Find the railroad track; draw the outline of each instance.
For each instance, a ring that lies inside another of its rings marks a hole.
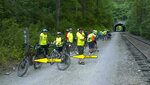
[[[139,49],[137,45],[136,47],[136,45],[133,41],[133,39],[137,41],[138,42],[144,43],[142,44],[144,45],[145,43],[145,46],[150,46],[150,43],[144,41],[132,36],[125,33],[122,33],[122,35],[123,39],[127,40],[138,52],[140,52],[141,55],[135,56],[134,57],[134,58],[136,62],[139,66],[140,67],[139,72],[140,70],[143,74],[143,77],[147,79],[145,81],[149,83],[150,85],[150,56],[146,55],[140,48]],[[149,48],[148,50],[150,50]]]
[[[137,50],[142,54],[145,59],[148,59],[148,56],[139,49],[129,38],[129,37],[133,39],[135,39],[145,44],[150,46],[150,44],[141,40],[134,37],[130,35],[123,36],[127,39],[125,40],[128,40],[130,43],[131,44],[135,47],[136,51]]]
[[[130,35],[128,35],[128,36],[133,38],[137,40],[150,46],[150,41],[149,43],[139,39]]]
[[[150,56],[146,55],[143,51],[142,53],[142,50],[135,45],[136,44],[132,42],[133,39],[138,41],[139,42],[144,43],[142,44],[146,44],[145,45],[150,47],[150,43],[148,42],[146,42],[142,40],[137,38],[130,35],[128,35],[125,33],[124,32],[122,36],[127,40],[131,43],[129,44],[132,44],[135,48],[137,50],[142,54],[145,59],[150,59]],[[131,39],[132,37],[132,41]],[[149,49],[148,48],[148,50],[149,50]]]

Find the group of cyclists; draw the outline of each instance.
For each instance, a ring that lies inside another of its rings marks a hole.
[[[97,45],[97,40],[99,39],[106,40],[106,39],[108,36],[111,37],[111,35],[109,31],[107,30],[103,31],[103,32],[95,30],[90,30],[89,32],[85,31],[81,28],[77,29],[76,35],[74,36],[72,28],[70,28],[66,30],[65,38],[63,38],[62,33],[63,32],[57,32],[57,35],[55,41],[52,43],[56,45],[56,49],[59,53],[63,52],[65,46],[65,50],[68,54],[69,56],[71,52],[70,51],[74,45],[77,47],[78,55],[82,55],[84,54],[84,50],[85,46],[87,46],[88,44],[89,50],[89,55],[90,55],[94,52],[96,51]],[[46,55],[48,52],[48,34],[47,36],[48,31],[47,29],[43,29],[40,35],[39,43],[40,47],[44,49],[46,51]],[[83,65],[85,64],[83,60],[84,59],[79,59],[78,64]]]

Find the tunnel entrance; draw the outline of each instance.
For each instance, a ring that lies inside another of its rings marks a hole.
[[[114,31],[117,32],[125,32],[126,30],[125,22],[121,22],[121,21],[117,23],[116,23],[113,28]]]

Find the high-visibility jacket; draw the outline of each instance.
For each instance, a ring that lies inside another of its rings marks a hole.
[[[47,34],[41,33],[40,35],[40,39],[39,44],[42,45],[47,45],[47,41],[48,37],[47,39]]]
[[[78,36],[79,32],[77,32],[76,34],[76,38]]]
[[[85,42],[84,40],[84,36],[80,33],[78,33],[77,38],[77,46],[84,46]]]
[[[78,35],[79,34],[80,34],[78,31],[76,34],[76,38]],[[82,35],[85,36],[85,34],[86,33],[82,32]]]
[[[61,37],[57,37],[56,40],[56,46],[58,47],[62,47],[63,45],[62,38]]]
[[[107,31],[103,31],[102,34],[105,35],[107,34]]]
[[[67,42],[73,43],[73,33],[69,32],[67,35],[68,41]]]
[[[88,35],[87,42],[93,42],[95,39],[95,37],[93,33],[91,33]]]
[[[98,32],[97,30],[93,30],[93,32],[96,36]]]
[[[82,35],[85,36],[85,34],[86,33],[82,32]]]

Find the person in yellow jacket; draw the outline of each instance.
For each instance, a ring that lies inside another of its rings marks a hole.
[[[103,37],[103,40],[106,40],[107,31],[105,29],[102,33]]]
[[[95,36],[91,30],[90,33],[87,38],[87,41],[89,46],[89,50],[90,56],[94,50],[95,38]]]
[[[55,45],[56,43],[56,48],[59,53],[61,53],[63,49],[63,39],[61,35],[63,34],[61,32],[57,32],[57,36],[55,42],[56,42]]]
[[[95,47],[93,47],[97,49],[98,48],[97,45],[97,32],[98,34],[97,30],[93,30],[94,39],[94,43]]]
[[[79,28],[76,33],[76,39],[79,33],[79,29],[82,29],[80,28]],[[82,31],[82,35],[85,36],[85,34],[83,30]]]
[[[85,38],[83,34],[81,33],[83,32],[82,29],[79,29],[79,33],[77,35],[77,43],[78,53],[79,55],[83,55],[84,54],[84,50]],[[85,63],[84,64],[83,59],[79,59],[78,63],[82,65],[86,64]]]
[[[70,28],[68,33],[67,36],[67,44],[66,49],[67,47],[67,52],[70,56],[70,48],[71,48],[73,44],[74,36],[73,38],[72,28]]]
[[[40,33],[40,37],[39,44],[42,49],[43,47],[46,53],[47,56],[48,50],[48,35],[47,34],[48,30],[47,29],[43,29],[41,35]]]
[[[66,41],[72,44],[73,42],[74,36],[73,38],[72,28],[70,28],[68,33],[67,36],[68,40]]]

